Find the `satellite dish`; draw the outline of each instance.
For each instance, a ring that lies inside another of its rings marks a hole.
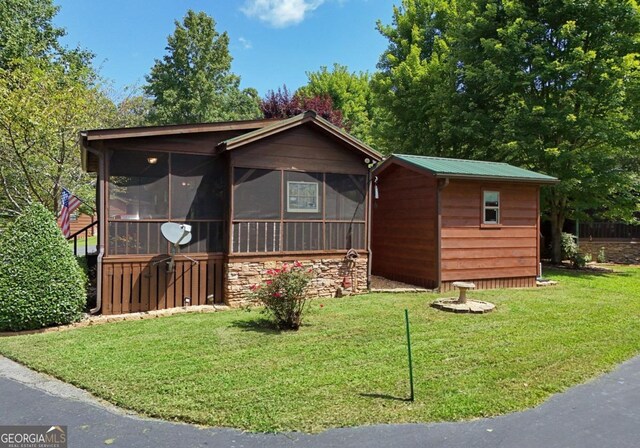
[[[172,244],[172,248],[170,257],[155,262],[154,265],[163,262],[167,262],[167,272],[173,272],[175,264],[175,256],[180,254],[179,253],[180,246],[186,245],[192,240],[191,225],[171,222],[166,222],[161,225],[161,232],[164,238]],[[180,255],[190,260],[194,264],[198,264],[198,261],[186,255]]]
[[[177,248],[182,245],[188,244],[192,238],[191,229],[191,225],[175,223],[173,222],[166,222],[161,225],[161,231],[163,236],[171,243]]]

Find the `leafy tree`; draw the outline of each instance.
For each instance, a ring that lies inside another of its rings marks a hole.
[[[313,72],[307,72],[308,84],[298,89],[296,94],[304,98],[321,97],[330,97],[334,108],[342,112],[344,119],[344,126],[355,136],[368,143],[372,143],[371,129],[374,112],[371,95],[370,84],[370,77],[368,73],[351,73],[345,65],[334,64],[331,71],[325,66],[321,67],[319,71]]]
[[[91,67],[92,54],[80,48],[68,49],[58,42],[65,30],[53,26],[53,18],[59,9],[50,0],[8,0],[0,3],[0,123],[0,227],[4,227],[8,219],[16,216],[28,203],[39,202],[57,214],[61,187],[65,186],[86,200],[95,194],[91,184],[91,178],[81,171],[77,143],[77,130],[88,127],[101,127],[108,124],[114,115],[114,107],[101,90],[98,77]]]
[[[450,31],[458,22],[459,7],[457,1],[435,0],[403,0],[401,7],[393,6],[393,24],[385,25],[379,21],[377,27],[380,33],[389,40],[388,48],[381,57],[378,66],[379,72],[374,75],[371,84],[374,102],[377,107],[377,116],[372,129],[378,148],[384,152],[398,152],[437,155],[454,155],[451,133],[452,124],[442,117],[455,117],[455,112],[451,107],[451,101],[455,91],[455,57],[451,55],[451,40]]]
[[[8,68],[11,62],[29,57],[38,57],[43,58],[62,51],[58,41],[65,33],[63,29],[54,26],[52,20],[59,10],[58,6],[53,5],[52,0],[3,0],[0,4],[0,55],[0,68]]]
[[[624,0],[606,0],[587,2],[552,0],[534,2],[489,0],[452,3],[432,0],[406,0],[394,13],[394,27],[378,27],[392,42],[380,63],[382,71],[376,81],[381,103],[394,128],[400,128],[410,136],[402,148],[408,151],[504,161],[559,177],[563,182],[543,193],[544,208],[552,225],[554,261],[560,261],[561,233],[566,219],[583,215],[586,210],[597,210],[604,215],[629,218],[637,208],[638,176],[638,103],[640,12],[636,3]],[[387,128],[389,145],[402,144],[401,134]]]
[[[82,172],[77,144],[77,136],[80,129],[102,127],[113,114],[113,105],[94,83],[92,69],[82,66],[65,66],[58,64],[43,64],[39,61],[26,61],[10,70],[0,69],[0,189],[3,199],[0,203],[0,216],[8,218],[18,215],[27,204],[38,201],[57,215],[59,208],[59,202],[62,186],[66,187],[82,198],[91,199],[95,193],[89,176]]]
[[[252,119],[260,116],[259,99],[255,89],[239,89],[240,78],[231,72],[232,58],[228,50],[229,38],[226,32],[219,34],[215,28],[216,22],[205,13],[189,10],[181,23],[176,20],[174,33],[168,37],[167,53],[162,60],[156,60],[147,79],[148,84],[144,89],[146,94],[152,97],[154,101],[150,117],[153,122],[161,124],[189,123],[246,119]]]
[[[109,96],[114,99],[115,107],[113,111],[114,115],[109,119],[109,126],[114,127],[137,127],[151,125],[150,116],[153,103],[153,99],[144,94],[141,88],[135,85],[125,87],[123,91],[115,92],[111,88]]]
[[[276,91],[269,91],[261,103],[261,109],[265,118],[288,118],[299,114],[307,110],[313,110],[326,120],[339,127],[344,127],[343,118],[341,111],[334,108],[332,100],[330,96],[303,97],[298,94],[291,95],[286,85]]]

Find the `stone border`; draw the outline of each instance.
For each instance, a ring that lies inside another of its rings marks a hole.
[[[179,307],[153,311],[128,313],[116,315],[105,315],[87,316],[82,320],[72,324],[60,326],[43,328],[42,329],[12,332],[0,332],[0,337],[6,337],[63,331],[90,326],[116,322],[125,321],[133,321],[154,318],[191,313],[209,313],[229,310],[231,308],[225,305],[199,305],[201,306]]]
[[[431,304],[431,307],[447,312],[458,313],[481,314],[489,313],[495,309],[495,305],[489,302],[472,299],[467,299],[465,303],[458,303],[458,298],[442,298],[435,301]]]

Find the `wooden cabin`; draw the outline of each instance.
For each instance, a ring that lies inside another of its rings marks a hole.
[[[374,170],[377,194],[373,207],[372,234],[372,273],[389,279],[433,289],[450,290],[454,281],[473,281],[478,288],[527,287],[536,285],[540,258],[540,211],[539,190],[542,185],[556,183],[556,178],[500,163],[404,155],[392,155]]]
[[[97,198],[99,223],[98,268],[98,304],[92,311],[113,314],[216,303],[241,304],[246,298],[251,285],[259,283],[267,271],[283,263],[298,261],[315,272],[311,294],[318,296],[333,296],[339,288],[344,293],[357,293],[367,288],[368,276],[369,228],[369,166],[382,158],[372,149],[310,111],[286,120],[262,120],[85,131],[81,133],[83,167],[98,174]],[[171,272],[166,269],[171,246],[161,233],[160,226],[168,221],[192,225],[192,240],[174,257],[175,267]]]

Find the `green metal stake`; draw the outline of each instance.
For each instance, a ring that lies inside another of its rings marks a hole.
[[[410,401],[414,402],[414,382],[413,378],[412,357],[411,348],[410,329],[409,320],[408,309],[405,309],[405,317],[406,329],[407,341],[408,359],[409,367],[410,389]]]

